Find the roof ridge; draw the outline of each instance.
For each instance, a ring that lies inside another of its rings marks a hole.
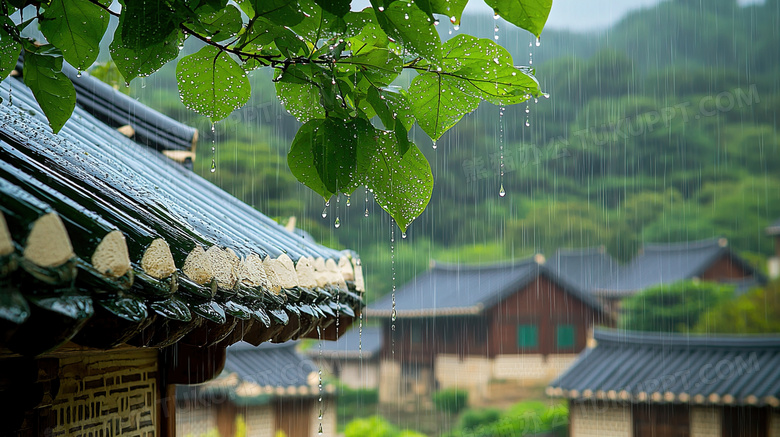
[[[635,345],[656,345],[668,348],[673,347],[680,348],[701,347],[748,348],[773,348],[780,349],[780,335],[774,334],[755,334],[751,335],[735,334],[719,334],[715,335],[703,334],[632,331],[598,328],[594,332],[594,338],[599,345],[610,344],[618,344],[624,348],[626,344]]]
[[[536,264],[538,264],[533,256],[532,257],[516,260],[511,260],[489,263],[479,263],[469,264],[442,262],[431,259],[431,268],[428,270],[442,270],[446,271],[459,270],[481,270],[500,269],[514,267],[521,267]]]
[[[713,247],[726,247],[729,241],[724,237],[713,237],[713,238],[691,241],[669,242],[665,243],[661,242],[657,243],[644,243],[641,249],[644,251],[650,250],[657,251],[666,250],[664,251],[679,250],[702,249]]]
[[[552,258],[562,255],[574,255],[586,253],[591,254],[599,254],[597,255],[607,254],[606,249],[604,245],[599,245],[597,246],[592,246],[580,248],[558,248],[554,254]]]

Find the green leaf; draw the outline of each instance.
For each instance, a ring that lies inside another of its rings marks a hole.
[[[408,139],[408,130],[405,125],[411,126],[414,122],[413,118],[408,120],[411,116],[405,97],[400,92],[392,92],[375,88],[369,88],[367,96],[367,100],[386,129],[394,132],[397,140],[400,154],[404,155],[411,144]]]
[[[316,3],[324,10],[336,16],[340,17],[344,17],[350,10],[351,0],[315,0]]]
[[[376,5],[375,13],[379,24],[389,37],[393,38],[396,42],[413,52],[422,56],[432,62],[439,61],[441,54],[441,41],[433,20],[413,3],[408,3],[404,1],[395,1],[381,11]],[[373,5],[378,0],[372,0]]]
[[[23,73],[25,83],[31,90],[39,105],[46,116],[54,133],[58,133],[70,117],[75,107],[76,101],[76,94],[74,86],[68,77],[61,72],[63,59],[60,53],[51,45],[36,47],[31,44],[25,49],[25,59]]]
[[[485,3],[492,7],[495,13],[499,15],[505,20],[534,34],[539,37],[548,18],[552,5],[552,0],[485,0]]]
[[[462,86],[466,91],[494,104],[501,105],[515,104],[527,100],[529,96],[537,96],[541,95],[538,82],[526,69],[518,68],[513,65],[512,57],[505,49],[489,39],[481,39],[468,35],[459,35],[446,43],[443,48],[445,55],[442,64],[447,73],[462,79]]]
[[[376,47],[381,47],[386,48],[388,45],[388,37],[376,21],[376,16],[372,8],[367,8],[362,11],[356,12],[351,12],[344,17],[346,25],[346,29],[343,37],[349,41],[349,47],[352,52],[359,53],[365,45]]]
[[[411,144],[407,152],[402,154],[395,136],[392,132],[378,131],[375,137],[360,137],[357,158],[359,175],[364,176],[366,186],[375,194],[377,203],[393,217],[401,229],[405,231],[409,224],[423,212],[431,197],[433,188],[433,178],[429,163],[415,145]]]
[[[304,124],[298,131],[292,143],[290,151],[288,154],[288,165],[291,171],[297,180],[315,192],[321,195],[326,200],[330,198],[335,192],[328,189],[321,179],[315,165],[314,158],[315,138],[317,129],[326,122],[322,119],[314,119]]]
[[[242,27],[242,20],[240,12],[235,6],[229,5],[227,7],[217,10],[207,6],[198,9],[198,18],[200,23],[209,36],[215,41],[224,41],[238,34]]]
[[[213,121],[217,121],[227,117],[234,110],[246,104],[251,94],[251,86],[244,70],[226,53],[213,46],[206,46],[196,53],[182,58],[178,63],[176,71],[178,87],[182,101],[189,109],[208,117]]]
[[[109,23],[109,14],[103,9],[87,0],[53,0],[45,8],[39,21],[41,31],[49,42],[61,50],[66,61],[79,71],[85,70],[96,60],[100,50],[99,45]]]
[[[238,4],[244,12],[251,18],[256,17],[260,17],[283,26],[293,26],[301,22],[304,18],[297,1],[293,0],[241,0]]]
[[[22,49],[21,44],[8,33],[6,31],[3,24],[10,24],[13,28],[13,24],[8,17],[0,17],[0,81],[5,79],[15,68],[18,59]]]
[[[293,31],[307,40],[310,44],[315,45],[319,40],[340,37],[341,33],[345,31],[346,27],[344,19],[327,11],[324,10],[312,0],[300,0],[301,11],[305,13],[305,18],[299,23],[292,27]]]
[[[148,76],[156,71],[168,62],[174,59],[178,56],[180,43],[181,45],[183,41],[180,32],[175,28],[164,41],[144,48],[137,49],[125,45],[122,36],[122,27],[121,23],[114,33],[114,39],[109,47],[112,58],[118,69],[127,83],[137,77]]]
[[[316,129],[312,146],[313,162],[322,182],[328,190],[334,193],[338,192],[351,193],[360,183],[355,183],[357,166],[356,159],[359,138],[373,137],[374,130],[369,121],[359,118],[350,119],[345,122],[340,119],[327,118],[325,122]]]
[[[355,71],[359,72],[362,76],[366,77],[372,86],[387,86],[400,75],[403,69],[402,61],[400,57],[388,49],[366,46],[367,48],[348,57],[340,59],[337,63],[340,72],[354,75]]]
[[[277,25],[263,18],[257,18],[242,36],[241,40],[238,45],[239,48],[258,51],[261,50],[266,50],[270,47],[276,46],[284,56],[291,58],[308,54],[308,47],[296,34],[286,27]]]
[[[306,122],[315,118],[325,118],[328,111],[338,111],[341,101],[336,96],[340,95],[337,83],[332,83],[333,79],[325,69],[315,64],[299,64],[289,66],[277,81],[276,86],[277,95],[287,111],[294,116],[301,122]]]
[[[416,3],[421,9],[430,15],[437,14],[446,15],[453,24],[460,24],[461,17],[464,9],[469,0],[417,0]],[[455,20],[451,20],[453,16]]]
[[[180,23],[178,19],[183,13],[176,14],[168,7],[166,2],[155,0],[124,0],[120,2],[122,6],[122,12],[120,16],[118,32],[123,42],[124,47],[137,51],[153,47],[170,40],[171,35],[178,30]]]
[[[421,74],[413,80],[408,92],[411,102],[413,113],[420,127],[435,141],[442,136],[444,132],[452,127],[466,114],[476,109],[480,102],[480,97],[464,92],[463,80],[457,77],[447,75],[426,72]]]

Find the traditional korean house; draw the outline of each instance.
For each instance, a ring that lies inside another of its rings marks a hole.
[[[336,436],[336,408],[335,386],[324,382],[321,390],[318,364],[296,351],[297,342],[288,342],[280,344],[264,343],[256,347],[247,343],[241,342],[228,347],[224,370],[218,378],[203,384],[190,386],[179,386],[176,391],[177,404],[176,425],[178,435],[196,437],[217,431],[220,436],[235,436],[243,423],[243,432],[246,437],[275,437],[280,430],[287,437],[309,437],[313,435]]]
[[[548,395],[569,400],[570,436],[637,437],[655,436],[674,437],[780,437],[780,336],[699,336],[687,334],[645,333],[605,330],[595,330],[594,337],[596,346],[585,351],[577,361],[547,388]]]
[[[591,294],[568,282],[543,264],[543,257],[510,263],[487,265],[455,265],[434,263],[430,269],[398,289],[394,296],[387,296],[365,310],[367,315],[381,317],[383,322],[383,346],[380,359],[380,401],[386,403],[404,402],[417,399],[437,389],[455,387],[468,390],[472,404],[477,404],[489,397],[488,383],[493,380],[511,381],[515,384],[546,384],[567,367],[586,346],[590,332],[595,325],[613,325],[613,321]],[[391,316],[394,310],[396,314],[395,322]]]
[[[379,326],[366,326],[361,328],[354,325],[334,342],[323,342],[321,347],[313,347],[306,350],[306,355],[313,360],[322,363],[325,371],[339,379],[342,384],[353,389],[377,389],[379,382],[379,360],[383,342],[383,328]]]
[[[775,254],[768,260],[768,268],[769,278],[774,279],[780,277],[780,218],[766,228],[766,233],[775,240]]]
[[[591,291],[604,288],[613,281],[621,265],[607,253],[604,246],[573,249],[560,249],[546,262],[546,266],[568,282],[572,284],[576,284],[583,290]]]
[[[77,108],[59,133],[54,135],[29,89],[23,84],[22,67],[0,84],[0,278],[0,430],[12,435],[89,436],[175,436],[175,385],[201,383],[218,376],[224,367],[227,346],[241,340],[256,346],[267,341],[282,343],[298,337],[336,339],[335,320],[344,332],[361,307],[362,275],[357,254],[332,250],[300,238],[187,169],[185,163],[194,158],[197,131],[149,109],[85,74],[80,76],[67,67],[77,91]]]
[[[568,281],[586,289],[596,297],[613,313],[617,315],[620,300],[651,287],[683,280],[697,279],[708,281],[734,283],[738,293],[765,282],[766,278],[728,247],[728,241],[724,238],[718,238],[691,242],[645,244],[636,256],[627,264],[619,265],[600,249],[562,250],[557,252],[550,261],[550,268]]]

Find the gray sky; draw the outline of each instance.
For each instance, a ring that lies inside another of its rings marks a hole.
[[[546,28],[551,29],[568,29],[574,31],[584,31],[604,29],[615,23],[627,13],[633,10],[654,5],[662,0],[553,0],[553,7]],[[482,0],[470,0],[466,8],[467,12],[488,14],[493,12]],[[361,9],[369,5],[369,0],[353,0],[352,9]],[[763,0],[739,0],[739,4],[761,3]]]

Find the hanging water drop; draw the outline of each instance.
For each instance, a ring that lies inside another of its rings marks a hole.
[[[432,147],[435,151],[437,148],[437,144],[436,140],[433,140],[432,143]]]
[[[334,224],[334,226],[336,229],[340,228],[340,221],[339,217],[336,217]]]
[[[348,194],[346,197],[346,203],[345,201],[346,207],[350,207],[351,206],[351,202],[350,197]]]
[[[501,184],[499,192],[499,196],[501,197],[505,197],[506,193],[505,189],[503,185],[504,184]]]
[[[538,37],[537,36],[535,45],[538,47],[539,47],[541,43],[540,41],[540,37]]]
[[[407,238],[407,234],[406,232],[402,232],[402,238],[405,239]]]

